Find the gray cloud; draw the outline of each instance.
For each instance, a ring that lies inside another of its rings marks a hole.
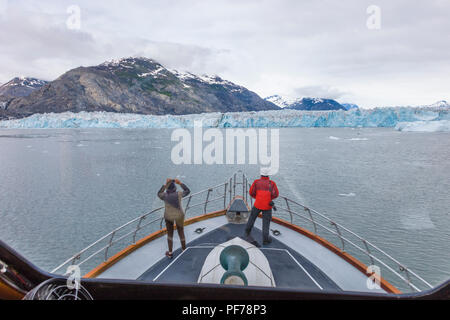
[[[338,99],[344,96],[346,93],[339,90],[335,88],[328,86],[322,86],[319,85],[315,86],[307,86],[298,88],[294,88],[292,91],[292,95],[295,97],[314,97],[330,99]]]
[[[81,9],[82,30],[68,30],[65,23],[68,17],[66,10],[74,1],[12,1],[0,0],[0,82],[4,82],[17,75],[28,75],[52,80],[69,69],[82,65],[94,65],[113,58],[141,55],[156,59],[168,67],[187,70],[198,73],[215,73],[245,86],[263,96],[274,94],[293,94],[340,98],[368,107],[374,106],[430,103],[442,99],[450,100],[448,85],[450,78],[450,4],[445,0],[414,1],[400,0],[378,0],[374,3],[368,0],[272,1],[267,0],[163,1],[128,1],[126,5],[119,0],[101,1],[76,0]],[[367,6],[375,4],[381,8],[381,30],[370,30],[366,28]]]

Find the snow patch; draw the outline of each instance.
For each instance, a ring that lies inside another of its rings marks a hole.
[[[165,68],[161,66],[160,67],[155,70],[154,70],[150,72],[139,74],[137,75],[142,78],[149,76],[153,76],[154,77],[158,76],[161,71],[165,70]],[[161,74],[162,76],[166,76],[167,75]]]

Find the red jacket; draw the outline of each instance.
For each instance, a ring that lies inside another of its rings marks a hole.
[[[254,181],[249,191],[250,196],[255,199],[254,205],[257,209],[264,210],[269,210],[273,208],[269,204],[271,201],[279,196],[279,192],[276,183],[272,181],[267,177],[262,177]]]

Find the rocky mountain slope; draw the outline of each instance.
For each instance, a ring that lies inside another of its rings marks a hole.
[[[40,88],[49,82],[42,80],[34,78],[26,77],[17,77],[0,86],[0,96],[21,97],[28,96],[31,92],[36,90]]]
[[[256,93],[217,76],[199,76],[189,73],[167,69],[156,61],[145,58],[126,58],[115,61],[106,62],[97,66],[81,67],[68,71],[57,79],[44,85],[27,96],[14,98],[8,104],[3,113],[13,117],[24,117],[35,113],[95,111],[102,111],[161,115],[166,114],[188,114],[206,112],[255,111],[280,109],[276,105],[259,97]]]
[[[28,96],[32,92],[38,89],[47,84],[47,81],[42,80],[34,78],[26,77],[16,77],[8,82],[0,86],[0,110],[5,109],[10,101],[15,98]]]

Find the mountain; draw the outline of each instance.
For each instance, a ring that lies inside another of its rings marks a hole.
[[[27,96],[32,92],[37,89],[41,88],[43,85],[47,84],[47,81],[29,77],[16,77],[8,82],[0,86],[0,96],[18,97],[22,97]]]
[[[273,95],[265,98],[265,100],[273,103],[282,108],[300,110],[314,111],[315,110],[348,110],[345,106],[340,104],[336,101],[331,99],[313,98],[302,98],[294,99],[283,97],[279,95]]]
[[[322,110],[346,110],[345,107],[340,104],[336,101],[331,99],[313,98],[303,98],[295,102],[290,105],[288,109],[303,110],[311,111]]]
[[[289,109],[302,110],[312,111],[317,110],[348,110],[346,106],[340,104],[336,101],[331,99],[313,98],[307,98],[309,97],[293,99],[285,97],[278,95],[271,95],[273,96],[266,97],[265,100],[273,103],[281,108]],[[357,107],[356,105],[353,106]]]
[[[263,99],[265,100],[273,103],[281,108],[287,108],[293,103],[297,100],[294,99],[291,99],[277,95],[273,95],[265,98]]]
[[[343,105],[346,110],[355,109],[359,109],[359,106],[355,104],[349,103],[341,103],[342,107]]]
[[[276,105],[259,97],[256,93],[217,76],[198,76],[188,72],[182,72],[167,69],[159,63],[151,59],[143,58],[124,58],[103,63],[97,66],[83,67],[76,68],[65,73],[55,80],[46,84],[39,89],[24,97],[18,97],[9,102],[6,112],[15,117],[23,117],[34,113],[96,111],[102,111],[161,115],[166,114],[187,114],[207,112],[225,112],[270,110],[279,109]]]
[[[43,80],[27,77],[16,77],[8,82],[0,86],[0,110],[5,109],[13,98],[22,97],[28,96],[32,92],[40,88],[48,82]]]

